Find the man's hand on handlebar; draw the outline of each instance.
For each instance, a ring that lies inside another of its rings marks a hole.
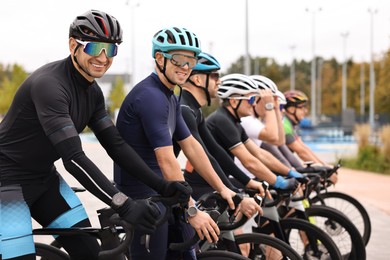
[[[176,203],[185,204],[187,203],[192,193],[192,189],[190,185],[185,181],[165,181],[162,188],[159,192],[163,197],[177,197],[177,199]]]
[[[194,228],[198,235],[202,241],[205,237],[209,243],[213,243],[217,241],[218,241],[218,237],[220,233],[218,226],[214,220],[210,217],[210,215],[202,211],[197,211],[199,212],[195,215],[197,216],[190,217],[189,216],[188,221],[193,228]]]
[[[244,197],[240,204],[240,212],[245,215],[248,219],[255,215],[257,213],[259,213],[259,215],[263,215],[263,213],[262,209],[258,203],[253,199],[255,198],[245,197]]]
[[[122,206],[117,209],[116,210],[121,218],[127,222],[131,224],[137,229],[144,233],[149,234],[153,233],[156,228],[156,224],[157,220],[161,213],[158,208],[156,204],[147,199],[133,200],[129,198],[125,202]]]
[[[262,182],[261,182],[254,180],[250,180],[246,186],[246,188],[259,191],[259,195],[263,198],[265,197],[265,193]]]

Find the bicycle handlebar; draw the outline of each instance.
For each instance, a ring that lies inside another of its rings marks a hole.
[[[226,224],[222,224],[217,221],[219,217],[224,211],[228,210],[228,215],[232,213],[232,211],[228,209],[228,204],[226,200],[224,200],[220,194],[213,192],[211,193],[207,193],[200,197],[196,203],[197,207],[210,215],[210,216],[218,225],[221,230],[229,230],[234,229],[246,222],[247,218],[243,215],[242,219],[239,222],[241,223],[236,227],[236,223]],[[200,240],[198,233],[194,233],[196,234],[190,239],[181,243],[170,243],[169,249],[175,251],[184,251],[186,250],[195,244]],[[206,202],[211,200],[215,200],[215,204],[216,204],[215,208],[207,208],[203,206]],[[232,199],[236,207],[241,203],[242,197],[238,194]],[[230,227],[234,226],[234,228]]]
[[[98,257],[98,259],[112,259],[113,254],[114,255],[118,255],[126,251],[128,248],[132,240],[133,240],[134,228],[133,226],[124,220],[120,218],[118,214],[115,214],[110,217],[110,220],[111,224],[115,225],[122,226],[125,232],[125,239],[122,241],[120,243],[117,247],[99,252]]]

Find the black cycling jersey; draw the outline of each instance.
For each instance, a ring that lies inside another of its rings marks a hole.
[[[207,126],[213,136],[220,146],[221,146],[228,152],[232,159],[234,159],[234,155],[233,155],[230,150],[241,144],[246,143],[249,139],[245,131],[238,120],[224,107],[220,107],[210,115],[206,118]]]
[[[237,167],[226,152],[215,140],[208,129],[202,112],[201,107],[195,98],[190,92],[183,90],[181,102],[181,106],[183,117],[187,124],[192,134],[199,142],[203,147],[215,170],[227,187],[234,190],[238,190],[231,183],[225,174],[230,174],[239,180],[245,186],[251,179]],[[203,178],[195,171],[191,172],[193,173],[185,172],[185,179],[191,184],[196,184],[207,185]]]
[[[70,56],[68,58],[45,65],[30,75],[20,87],[8,112],[0,124],[0,181],[2,185],[37,183],[55,173],[56,171],[54,163],[57,159],[62,158],[65,168],[92,193],[107,203],[111,202],[110,197],[119,192],[98,168],[88,158],[83,152],[78,134],[87,126],[92,129],[110,156],[142,179],[150,182],[153,187],[159,188],[160,181],[132,149],[121,138],[106,111],[103,93],[97,83],[88,81],[75,69]]]

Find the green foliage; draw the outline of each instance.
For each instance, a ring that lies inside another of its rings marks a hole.
[[[119,109],[125,97],[124,83],[122,78],[120,77],[116,77],[114,84],[112,86],[109,96],[109,112],[110,110],[113,114],[116,109]]]
[[[343,166],[356,169],[386,174],[390,174],[390,163],[386,161],[384,155],[380,151],[379,147],[372,145],[367,145],[359,149],[358,154],[356,158],[352,158],[342,159]]]
[[[329,116],[341,114],[342,63],[333,58],[327,60],[317,57],[317,65],[320,58],[322,61],[322,70],[317,75],[317,87],[319,79],[321,80],[322,92],[321,98],[322,108],[321,113]],[[352,59],[347,62],[347,107],[354,109],[356,113],[360,112],[361,67],[364,66],[365,105],[365,112],[368,113],[369,105],[369,64],[355,62]],[[374,62],[375,80],[376,84],[375,93],[375,112],[382,114],[390,114],[390,97],[388,94],[390,90],[390,52],[384,54],[376,60]],[[279,89],[283,92],[290,89],[290,64],[278,64],[273,58],[263,57],[255,57],[251,59],[251,67],[250,74],[260,74],[269,77],[277,84]],[[299,60],[295,60],[295,85],[296,89],[301,90],[311,97],[311,61]],[[231,65],[226,71],[228,74],[233,73],[244,73],[244,58],[242,55],[238,60]]]
[[[5,114],[8,110],[10,106],[14,96],[18,88],[21,84],[27,77],[28,75],[20,65],[14,64],[16,65],[5,67],[2,64],[0,67],[0,115]]]

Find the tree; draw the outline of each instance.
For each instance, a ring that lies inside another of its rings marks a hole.
[[[389,96],[390,90],[390,49],[389,52],[385,53],[380,66],[378,61],[375,66],[376,70],[376,75],[378,75],[376,83],[375,94],[375,112],[383,114],[390,114],[390,100]]]
[[[109,111],[112,113],[114,113],[116,109],[119,109],[125,97],[124,83],[122,78],[118,76],[113,84],[109,94]]]
[[[5,70],[3,66],[0,66],[0,114],[5,114],[8,110],[10,106],[16,92],[19,87],[22,83],[27,77],[28,75],[21,66],[16,64],[12,66],[12,70],[9,65]]]

